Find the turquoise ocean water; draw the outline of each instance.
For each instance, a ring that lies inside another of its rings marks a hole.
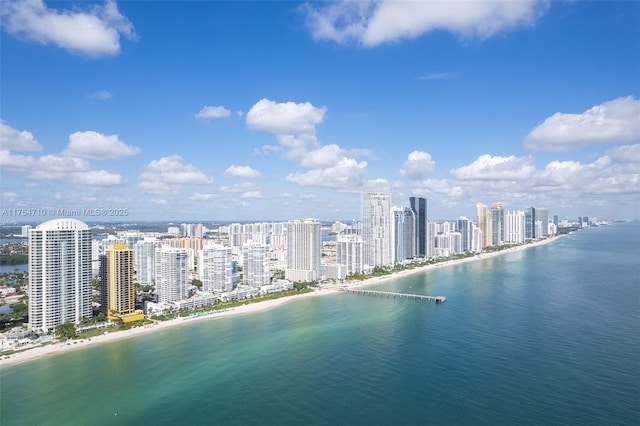
[[[353,425],[438,424],[640,424],[640,223],[636,222],[582,230],[541,247],[392,280],[374,288],[402,292],[448,296],[445,304],[344,294],[295,301],[272,310],[240,317],[196,322],[131,339],[71,352],[0,370],[0,425],[257,424]]]

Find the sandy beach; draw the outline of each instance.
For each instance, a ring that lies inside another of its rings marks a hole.
[[[183,317],[131,329],[124,331],[113,331],[97,336],[80,340],[74,340],[68,343],[61,342],[44,346],[39,346],[6,356],[0,357],[0,368],[2,368],[61,353],[130,338],[155,331],[188,324],[195,321],[212,320],[267,310],[295,300],[340,293],[339,289],[331,288],[318,288],[311,292],[292,296],[252,303],[232,308],[215,311],[192,317]],[[554,242],[559,237],[551,237],[543,240],[490,253],[484,253],[463,259],[446,261],[402,271],[381,277],[376,277],[361,281],[353,281],[344,283],[349,288],[358,288],[381,283],[405,276],[424,272],[430,269],[436,269],[494,257]]]

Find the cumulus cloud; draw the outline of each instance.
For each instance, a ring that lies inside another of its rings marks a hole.
[[[260,178],[261,176],[260,172],[254,169],[249,166],[241,166],[231,165],[225,170],[224,175],[227,177],[253,178]]]
[[[195,193],[188,197],[190,200],[199,201],[208,201],[213,199],[216,198],[216,194],[206,193]]]
[[[83,12],[77,9],[72,10],[60,10],[47,7],[42,0],[35,0],[23,1],[9,0],[3,2],[2,16],[5,29],[8,33],[25,40],[34,41],[44,45],[52,44],[72,52],[95,57],[102,56],[113,56],[120,52],[120,36],[135,40],[135,29],[129,20],[119,12],[115,1],[108,0],[102,5],[87,6]]]
[[[537,0],[505,1],[493,0],[465,2],[463,7],[457,2],[373,0],[356,2],[347,0],[317,6],[307,3],[303,9],[307,19],[307,25],[315,39],[326,39],[341,43],[353,42],[367,46],[374,46],[399,40],[416,38],[429,31],[444,30],[466,37],[487,38],[499,32],[525,25],[531,25],[545,10],[545,2]]]
[[[580,148],[586,145],[640,141],[640,101],[632,97],[622,97],[595,106],[580,114],[566,113],[557,112],[533,129],[528,135],[524,143],[525,148],[534,151],[566,151]]]
[[[247,199],[258,199],[262,198],[262,195],[260,191],[248,191],[241,194],[240,198]]]
[[[92,170],[90,171],[73,173],[71,176],[71,181],[78,185],[101,186],[114,186],[123,184],[124,182],[122,175],[102,170]]]
[[[290,102],[278,103],[265,98],[253,105],[246,116],[246,123],[252,129],[268,131],[277,135],[296,135],[315,136],[316,125],[322,123],[326,111],[326,107],[315,107],[309,102],[300,103]]]
[[[251,182],[243,182],[243,183],[231,185],[225,185],[221,186],[220,190],[224,192],[245,192],[257,190],[258,187],[257,187],[255,183]]]
[[[75,132],[69,136],[69,143],[65,151],[63,151],[63,155],[95,159],[117,159],[138,154],[141,150],[137,147],[127,145],[119,139],[117,135],[106,135],[92,131],[85,131],[83,132]]]
[[[361,187],[366,173],[367,161],[358,162],[354,159],[342,158],[335,166],[322,169],[314,169],[304,173],[291,173],[286,177],[286,181],[304,186],[311,186],[332,188],[346,191]]]
[[[607,156],[613,160],[622,163],[640,163],[640,144],[636,144],[634,145],[625,145],[610,149],[606,153]]]
[[[38,151],[42,150],[42,146],[38,142],[31,133],[25,130],[20,131],[4,123],[3,120],[0,120],[0,149],[12,151]]]
[[[227,109],[222,106],[205,106],[194,116],[197,118],[208,119],[227,118],[231,116],[231,111]]]
[[[519,157],[511,156],[507,157],[493,156],[486,154],[480,156],[471,164],[455,169],[450,170],[451,174],[458,179],[463,180],[494,180],[498,179],[509,180],[520,180],[530,178],[535,171],[535,167],[531,164],[533,160],[529,157]]]
[[[60,155],[45,155],[38,157],[19,155],[12,155],[7,149],[0,151],[0,167],[5,170],[10,170],[24,173],[29,177],[33,179],[51,180],[64,179],[70,173],[90,170],[90,166],[88,162],[79,158],[59,156]]]
[[[405,175],[411,179],[423,179],[434,172],[435,163],[429,153],[417,150],[410,153],[406,161],[400,171],[401,175]]]
[[[333,143],[329,145],[325,145],[318,149],[310,151],[305,151],[300,153],[300,161],[301,165],[309,168],[326,167],[338,163],[346,151]]]
[[[184,163],[182,157],[178,155],[173,155],[151,161],[145,168],[138,178],[138,185],[144,192],[154,194],[175,193],[185,185],[194,184],[205,184],[212,183],[212,179],[209,178],[195,166],[191,164]]]

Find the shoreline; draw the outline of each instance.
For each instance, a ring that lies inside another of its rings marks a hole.
[[[269,300],[250,303],[237,307],[204,313],[200,316],[188,317],[182,317],[121,331],[106,332],[106,334],[69,342],[60,342],[53,344],[26,349],[22,352],[7,355],[8,359],[0,357],[0,369],[55,355],[130,338],[156,331],[188,324],[198,321],[219,319],[249,314],[270,309],[295,300],[341,293],[337,288],[319,288],[311,292]],[[462,259],[449,260],[393,273],[379,277],[374,277],[361,281],[351,281],[344,284],[349,288],[358,288],[383,283],[387,281],[425,272],[429,270],[452,266],[499,256],[547,244],[557,240],[561,236],[554,236],[545,239],[489,253],[484,253]]]

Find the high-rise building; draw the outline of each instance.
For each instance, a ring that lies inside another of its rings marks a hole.
[[[188,250],[183,248],[174,248],[164,245],[156,251],[155,257],[156,267],[156,296],[157,302],[172,302],[184,299],[188,297],[188,281],[189,259]]]
[[[219,293],[229,291],[233,289],[233,269],[232,252],[231,248],[218,244],[211,243],[204,247],[199,254],[198,272],[203,284],[203,291],[214,293]]]
[[[427,253],[427,244],[426,240],[427,236],[427,202],[425,198],[419,197],[410,197],[409,200],[411,209],[414,213],[416,221],[416,237],[417,257],[426,257]]]
[[[543,238],[548,237],[549,233],[548,228],[549,230],[549,214],[547,208],[538,208],[536,212],[536,218],[540,223],[541,235],[539,236]]]
[[[66,322],[79,323],[82,318],[90,318],[92,314],[92,255],[91,230],[85,223],[75,219],[55,219],[43,223],[30,230],[28,242],[29,253],[29,325],[31,329],[47,332]]]
[[[136,277],[138,284],[145,286],[155,284],[155,258],[156,250],[162,246],[162,242],[156,239],[146,238],[145,240],[136,242],[134,248],[134,265]]]
[[[389,194],[383,193],[364,193],[362,197],[362,230],[365,252],[365,265],[369,267],[384,266],[388,266],[393,264],[392,217],[391,212],[391,198]]]
[[[336,243],[336,263],[342,265],[346,265],[346,275],[361,274],[364,272],[364,248],[361,236],[356,234],[349,234],[345,235],[338,235]]]
[[[472,222],[468,218],[464,216],[460,216],[456,223],[456,231],[461,234],[461,248],[462,252],[468,252],[472,250],[473,241],[472,240],[473,236],[472,229]]]
[[[505,240],[505,207],[504,203],[498,202],[491,204],[492,241],[492,245],[496,246],[503,245]]]
[[[525,218],[525,239],[533,239],[537,238],[536,231],[535,233],[536,227],[536,220],[537,222],[536,213],[536,208],[529,206],[531,207],[526,207],[524,212]]]
[[[487,247],[492,245],[492,238],[493,234],[492,229],[492,221],[491,212],[487,206],[483,203],[479,202],[477,205],[477,226],[482,233],[484,239],[483,242],[482,247]]]
[[[405,212],[403,207],[393,206],[391,210],[393,217],[392,235],[393,243],[392,247],[393,251],[392,257],[394,263],[402,263],[406,260],[405,249]]]
[[[133,250],[128,248],[126,244],[116,244],[108,247],[105,254],[101,256],[101,266],[100,270],[101,286],[101,299],[102,309],[107,315],[108,319],[113,319],[128,315],[133,314],[135,310],[135,288],[133,278],[134,273],[133,258]]]
[[[287,268],[285,272],[285,279],[296,282],[311,282],[320,279],[321,269],[321,250],[322,246],[321,233],[321,226],[320,222],[312,218],[301,219],[289,221],[287,225]]]
[[[270,270],[270,253],[269,246],[266,244],[255,242],[250,240],[243,245],[243,280],[246,285],[249,285],[255,288],[270,284],[271,279]]]
[[[417,257],[417,223],[416,216],[413,210],[408,207],[404,207],[404,249],[405,259],[412,259]]]
[[[525,211],[514,211],[512,212],[507,212],[505,216],[505,238],[504,242],[508,244],[522,244],[525,240]]]

